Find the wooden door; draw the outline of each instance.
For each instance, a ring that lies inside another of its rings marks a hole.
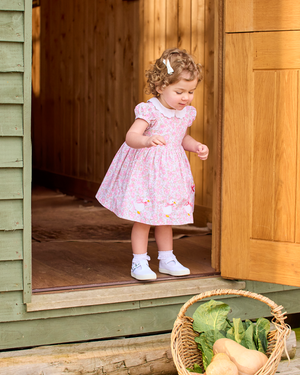
[[[228,32],[225,37],[224,118],[223,149],[221,266],[221,276],[300,286],[300,155],[299,108],[300,32],[296,30],[284,31],[285,26],[280,23],[281,31],[247,32]],[[257,14],[255,6],[259,2],[252,1],[252,26],[259,24],[258,19],[262,14]],[[299,6],[293,8],[291,0],[288,0],[290,7],[288,14],[300,13]],[[274,18],[280,1],[276,0]],[[267,20],[270,25],[270,16]],[[286,28],[291,25],[287,22]]]

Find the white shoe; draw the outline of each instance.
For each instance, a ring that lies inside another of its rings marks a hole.
[[[190,270],[182,265],[176,258],[176,257],[173,253],[171,256],[166,259],[161,259],[159,263],[159,272],[161,273],[168,274],[174,276],[183,276],[188,275],[190,274]]]
[[[148,255],[147,258],[142,259],[137,262],[132,261],[131,276],[134,278],[138,280],[153,280],[157,278],[157,275],[150,268],[147,261],[151,259]]]

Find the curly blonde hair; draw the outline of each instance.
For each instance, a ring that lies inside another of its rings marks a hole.
[[[186,50],[181,50],[177,48],[172,48],[164,51],[160,58],[155,61],[145,73],[147,79],[147,83],[146,94],[151,94],[158,98],[159,94],[157,91],[157,88],[162,89],[171,84],[176,83],[180,81],[182,72],[187,72],[191,74],[188,81],[192,81],[196,78],[198,79],[198,83],[203,79],[202,68],[200,64],[195,63],[193,57],[186,52]],[[167,67],[163,61],[169,60],[170,64],[174,71],[172,74],[168,74]]]

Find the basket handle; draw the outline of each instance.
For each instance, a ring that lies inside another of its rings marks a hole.
[[[255,299],[267,304],[271,309],[271,314],[282,324],[284,324],[284,319],[286,319],[285,312],[283,314],[281,311],[283,308],[283,306],[279,306],[274,302],[268,298],[262,295],[255,293],[243,290],[227,289],[215,289],[215,290],[204,292],[193,297],[183,305],[178,314],[178,318],[181,319],[183,318],[188,308],[193,304],[203,299],[208,298],[213,296],[232,295],[237,295]]]

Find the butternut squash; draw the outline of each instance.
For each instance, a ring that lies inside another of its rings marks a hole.
[[[247,349],[233,340],[225,338],[223,338],[216,341],[213,346],[213,354],[223,353],[227,354],[230,359],[237,367],[238,371],[238,375],[253,375],[268,361],[268,357],[264,354],[256,350]]]
[[[206,375],[238,375],[238,371],[237,367],[229,358],[225,353],[218,353],[213,357],[211,362],[207,367],[206,371]]]

